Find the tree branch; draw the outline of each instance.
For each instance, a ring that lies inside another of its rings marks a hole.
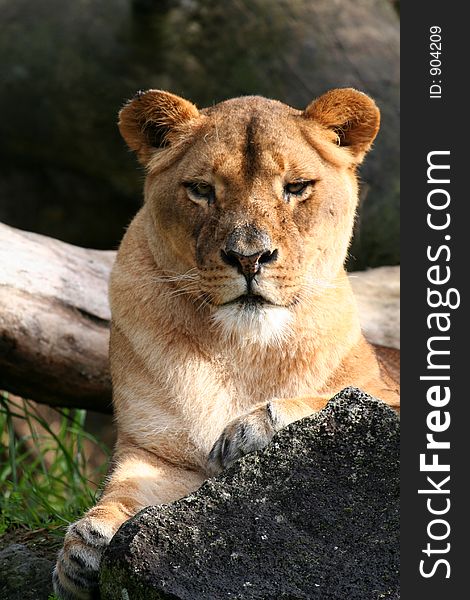
[[[109,275],[116,252],[84,249],[44,236],[22,231],[0,224],[0,389],[53,406],[63,406],[83,408],[101,412],[111,412],[111,384],[108,361],[110,312],[107,292]],[[358,302],[363,328],[369,341],[391,348],[399,348],[399,267],[382,267],[368,271],[351,274],[351,280]]]

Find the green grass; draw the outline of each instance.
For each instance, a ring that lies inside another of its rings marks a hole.
[[[34,403],[13,398],[4,392],[0,392],[0,534],[18,526],[31,530],[45,529],[63,536],[66,525],[78,518],[88,508],[95,503],[96,483],[102,481],[107,464],[103,465],[98,471],[90,472],[87,467],[83,449],[86,440],[100,448],[109,456],[109,451],[97,440],[84,430],[86,410],[57,409],[58,418],[53,426],[39,413]]]

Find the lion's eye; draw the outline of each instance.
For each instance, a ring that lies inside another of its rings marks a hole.
[[[205,182],[185,182],[184,185],[191,200],[196,201],[196,202],[205,201],[208,203],[212,203],[215,199],[215,191],[213,186]]]
[[[285,196],[301,196],[313,183],[313,181],[306,180],[294,181],[296,182],[289,183],[284,186],[284,192]]]

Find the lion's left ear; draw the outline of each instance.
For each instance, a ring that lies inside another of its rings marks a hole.
[[[141,163],[146,165],[156,150],[160,150],[169,146],[174,142],[182,126],[199,118],[199,111],[194,104],[172,93],[160,90],[149,90],[144,92],[139,92],[120,111],[118,125],[122,136],[131,150],[136,153]]]
[[[380,124],[380,112],[374,101],[367,95],[352,88],[332,89],[312,102],[304,111],[304,116],[316,122],[336,134],[336,141],[339,146],[348,148],[356,163],[360,163],[371,146],[378,132]]]

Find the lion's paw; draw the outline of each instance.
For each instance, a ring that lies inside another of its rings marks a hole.
[[[213,475],[225,469],[238,459],[247,454],[263,448],[270,442],[274,434],[281,428],[272,404],[268,403],[234,420],[226,427],[213,446],[209,454],[207,465],[209,473]]]
[[[70,525],[66,534],[63,548],[59,551],[58,559],[53,574],[53,585],[55,594],[62,600],[91,600],[98,597],[98,576],[101,557],[104,550],[109,543],[117,528],[113,523],[88,516]]]

